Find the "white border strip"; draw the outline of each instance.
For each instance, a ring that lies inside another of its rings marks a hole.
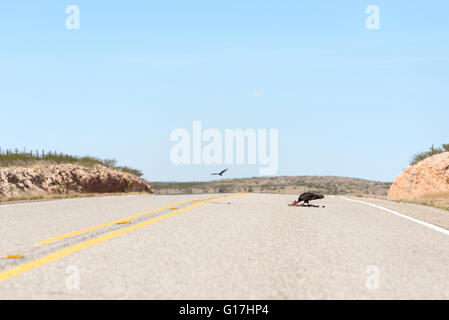
[[[358,200],[356,200],[348,198],[342,196],[341,198],[347,200],[347,201],[356,202],[368,205],[388,212],[398,216],[400,217],[414,222],[429,228],[447,235],[449,235],[449,230],[443,228],[423,221],[416,219],[406,215],[402,214],[390,209],[386,208],[370,203]]]

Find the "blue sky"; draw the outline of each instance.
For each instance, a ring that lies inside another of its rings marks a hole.
[[[227,165],[172,165],[169,156],[173,143],[169,141],[170,133],[177,128],[192,130],[192,121],[201,120],[204,128],[279,129],[279,175],[332,175],[391,181],[406,167],[413,153],[426,149],[432,144],[449,143],[449,1],[435,1],[244,1],[18,1],[0,3],[0,146],[4,148],[50,149],[80,155],[89,154],[104,158],[116,158],[120,164],[141,168],[149,181],[211,180],[210,173]],[[366,8],[369,4],[380,7],[380,30],[365,29]],[[72,4],[79,6],[81,29],[67,30],[65,8]],[[259,165],[231,165],[228,177],[258,176]]]

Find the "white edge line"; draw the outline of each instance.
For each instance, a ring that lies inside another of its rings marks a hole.
[[[342,196],[343,197],[339,197],[348,201],[356,202],[368,205],[388,212],[398,216],[405,219],[409,220],[429,228],[447,235],[449,235],[449,230],[443,228],[417,219],[411,217],[400,213],[390,209],[370,203],[364,201],[347,198]]]

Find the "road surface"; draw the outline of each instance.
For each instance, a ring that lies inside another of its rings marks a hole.
[[[321,208],[303,208],[286,206],[296,197],[291,195],[234,194],[225,196],[221,195],[131,196],[87,198],[0,205],[0,299],[445,299],[449,298],[449,232],[398,215],[391,211],[349,198],[329,196],[316,202]]]

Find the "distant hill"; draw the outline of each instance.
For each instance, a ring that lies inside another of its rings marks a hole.
[[[282,176],[280,177],[257,177],[238,179],[227,179],[205,182],[152,182],[151,185],[157,194],[185,194],[208,193],[221,193],[244,192],[296,194],[309,191],[327,194],[361,194],[386,196],[392,183],[366,180],[354,178],[327,176]]]

